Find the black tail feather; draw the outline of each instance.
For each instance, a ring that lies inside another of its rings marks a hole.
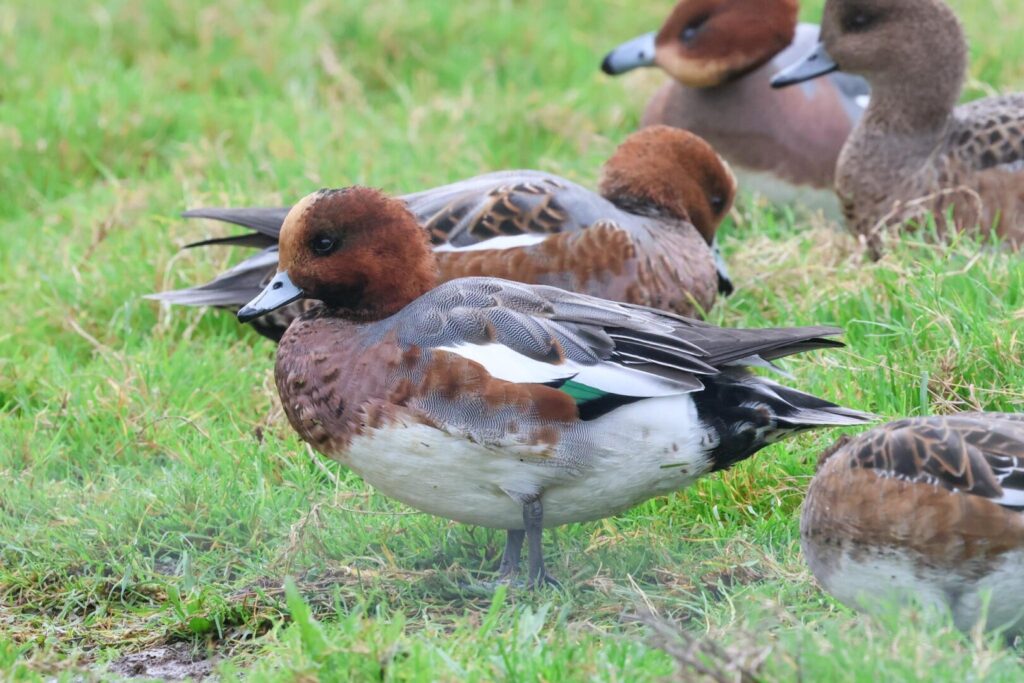
[[[182,212],[182,218],[205,218],[233,224],[248,228],[264,236],[273,239],[262,246],[268,246],[272,244],[276,244],[285,218],[291,207],[266,207],[234,208],[203,207]]]
[[[854,426],[867,423],[875,419],[874,415],[840,406],[826,400],[776,383],[760,377],[734,372],[704,379],[705,390],[693,394],[700,419],[717,433],[720,439],[712,454],[715,470],[725,469],[749,457],[762,448],[786,436],[812,428]]]

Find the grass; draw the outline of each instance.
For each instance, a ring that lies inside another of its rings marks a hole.
[[[761,680],[1021,680],[1024,670],[1019,652],[906,608],[879,619],[857,616],[817,590],[798,553],[798,509],[817,455],[836,434],[813,434],[770,448],[746,463],[671,497],[652,500],[616,518],[555,530],[548,553],[563,592],[481,594],[465,587],[467,578],[496,566],[502,535],[421,515],[371,493],[358,478],[333,465],[316,466],[281,416],[271,378],[274,347],[218,312],[158,308],[141,294],[208,278],[238,255],[214,250],[178,255],[177,247],[216,228],[176,218],[182,208],[204,204],[264,204],[292,200],[319,186],[364,183],[403,193],[498,168],[541,168],[593,185],[600,164],[637,122],[644,99],[661,80],[651,72],[610,80],[596,70],[602,54],[617,42],[656,26],[669,7],[619,0],[323,3],[108,0],[69,11],[58,3],[17,1],[0,6],[0,226],[0,291],[7,317],[0,333],[0,671],[13,680],[117,678],[107,665],[165,645],[203,660],[224,678],[262,680],[656,680],[708,671],[727,678],[755,668]],[[711,311],[713,321],[736,326],[834,322],[846,328],[849,348],[790,363],[801,387],[886,416],[1024,408],[1024,262],[965,240],[945,251],[913,241],[871,264],[851,238],[791,211],[745,200],[722,234],[740,292]],[[1024,86],[1024,21],[1013,0],[956,1],[972,39],[972,96]]]

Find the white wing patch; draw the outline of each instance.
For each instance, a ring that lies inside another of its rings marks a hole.
[[[531,233],[526,233],[519,235],[496,237],[461,247],[456,247],[448,243],[442,244],[434,248],[434,253],[449,252],[465,252],[481,250],[499,250],[530,246],[541,243],[550,236],[549,234]]]
[[[998,168],[1006,171],[1012,173],[1016,173],[1024,170],[1024,159],[1020,159],[1009,163],[999,165]]]
[[[1012,507],[1024,507],[1024,490],[1007,488],[1003,488],[1004,495],[998,498],[992,499],[995,502],[1002,505]]]
[[[436,350],[449,352],[478,363],[484,367],[492,377],[515,383],[548,383],[571,379],[592,388],[609,393],[625,396],[644,397],[667,396],[689,393],[694,390],[672,380],[605,360],[593,365],[585,365],[567,360],[557,364],[532,359],[504,345],[491,343],[486,345],[470,344],[436,347]]]

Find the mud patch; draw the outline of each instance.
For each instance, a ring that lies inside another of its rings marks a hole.
[[[152,648],[121,657],[110,665],[109,671],[125,677],[175,681],[187,679],[199,680],[211,675],[217,658],[208,658],[195,650],[190,644],[182,642]]]

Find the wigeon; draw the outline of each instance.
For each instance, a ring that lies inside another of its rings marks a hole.
[[[1019,247],[1024,239],[1024,93],[988,98],[957,107],[967,69],[967,47],[962,27],[952,10],[939,0],[828,0],[825,5],[821,43],[802,61],[776,77],[774,84],[781,87],[841,70],[864,76],[873,90],[870,105],[844,147],[837,165],[836,188],[848,228],[856,235],[864,236],[875,255],[880,253],[884,234],[891,228],[920,224],[933,215],[940,238],[952,230],[994,230],[1012,246]]]
[[[278,346],[275,377],[283,408],[293,428],[317,450],[351,468],[382,493],[419,510],[458,522],[509,530],[500,570],[504,579],[516,574],[524,537],[528,545],[529,585],[550,582],[541,550],[542,528],[612,516],[646,499],[683,488],[702,475],[728,467],[788,434],[818,427],[859,424],[868,416],[748,373],[747,367],[808,350],[842,345],[824,338],[840,331],[830,327],[746,330],[728,329],[650,309],[541,286],[488,277],[457,278],[443,283],[429,237],[406,203],[365,187],[311,193],[289,211],[280,230],[278,270],[263,291],[237,313],[248,321],[305,297],[322,302],[291,323]]]
[[[1024,414],[970,413],[950,416],[904,419],[881,426],[853,438],[844,437],[825,453],[808,491],[801,518],[801,541],[806,558],[818,582],[837,599],[853,607],[870,610],[912,598],[921,603],[950,609],[957,627],[968,631],[985,616],[987,628],[1006,628],[1008,634],[1020,633],[1024,618]]]
[[[426,231],[434,247],[442,281],[466,276],[487,275],[534,284],[546,284],[628,303],[654,307],[685,315],[698,315],[710,308],[719,292],[729,293],[733,289],[715,242],[716,229],[731,207],[737,186],[729,168],[706,142],[687,132],[667,127],[654,127],[629,135],[604,166],[597,194],[559,176],[533,170],[492,173],[401,197]],[[250,227],[255,233],[205,241],[190,246],[231,243],[264,249],[204,286],[152,295],[174,303],[221,306],[236,310],[258,293],[277,270],[279,231],[289,208],[197,209],[183,215],[210,218]],[[303,306],[293,306],[254,323],[261,334],[276,340]]]
[[[867,103],[868,84],[854,75],[836,74],[801,89],[773,91],[769,83],[776,74],[802,57],[818,42],[818,26],[797,23],[797,0],[680,0],[658,32],[649,33],[620,45],[606,56],[601,68],[608,74],[620,74],[640,66],[658,66],[674,80],[667,82],[649,101],[641,123],[645,126],[665,124],[689,130],[706,139],[733,167],[743,188],[756,190],[775,202],[798,202],[837,218],[841,215],[833,189],[834,171],[840,150]]]

